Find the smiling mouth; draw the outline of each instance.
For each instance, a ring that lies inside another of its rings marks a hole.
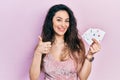
[[[58,28],[59,31],[64,32],[66,30],[63,28]]]

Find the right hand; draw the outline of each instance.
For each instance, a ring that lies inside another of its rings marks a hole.
[[[51,48],[51,42],[47,41],[49,42],[44,42],[42,41],[42,37],[38,36],[39,40],[38,47],[37,45],[36,51],[41,54],[45,54],[49,53],[49,52]]]

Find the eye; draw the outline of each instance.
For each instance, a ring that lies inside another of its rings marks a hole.
[[[69,20],[65,20],[65,22],[69,22]]]
[[[57,19],[57,21],[61,21],[61,19]]]

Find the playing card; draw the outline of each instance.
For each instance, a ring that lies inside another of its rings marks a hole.
[[[94,38],[99,42],[101,42],[105,34],[105,32],[103,30],[99,29],[93,29],[92,38]]]
[[[90,45],[91,45],[93,41],[92,42],[92,38],[94,38],[99,42],[101,42],[105,34],[105,32],[103,30],[95,28],[91,28],[89,29],[82,35],[83,39],[85,39],[86,42]]]
[[[92,44],[93,40],[92,42],[92,33],[91,35],[92,31],[92,28],[91,28],[87,30],[82,36],[89,45]]]

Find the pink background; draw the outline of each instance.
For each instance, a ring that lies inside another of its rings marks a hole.
[[[43,23],[46,12],[48,8],[55,4],[61,3],[65,4],[70,7],[73,11],[76,17],[78,23],[78,27],[81,34],[86,30],[91,27],[97,27],[105,31],[106,33],[105,37],[101,43],[102,49],[99,53],[95,55],[95,59],[93,63],[93,66],[91,74],[88,80],[120,80],[120,51],[120,42],[119,44],[120,38],[120,34],[119,36],[120,28],[120,1],[118,0],[66,0],[1,0],[0,3],[0,80],[29,80],[28,73],[30,65],[32,60],[34,48],[38,41],[38,36],[41,32],[41,27]],[[87,49],[88,49],[88,45],[86,44]]]

